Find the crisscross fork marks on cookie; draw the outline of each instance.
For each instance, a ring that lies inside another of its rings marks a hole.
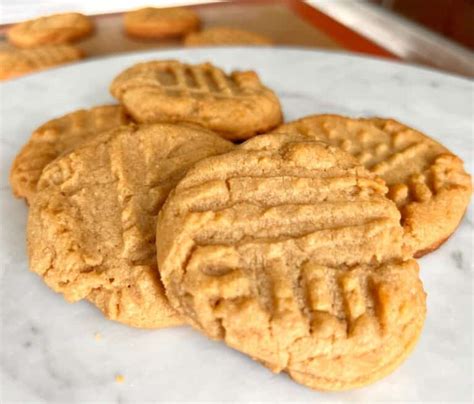
[[[261,83],[256,73],[251,71],[235,72],[227,75],[220,69],[208,63],[196,65],[185,64],[172,60],[138,63],[124,71],[115,78],[110,87],[111,94],[121,101],[129,113],[139,122],[153,123],[158,122],[184,122],[194,123],[218,132],[222,137],[232,140],[245,139],[257,133],[262,133],[271,129],[281,122],[282,116],[280,105],[275,93]]]
[[[313,139],[318,139],[339,147],[353,155],[368,169],[382,178],[389,188],[388,196],[396,203],[402,215],[402,223],[405,229],[407,243],[413,248],[415,256],[420,256],[436,248],[452,234],[460,222],[469,202],[472,187],[470,176],[465,172],[462,161],[443,146],[427,136],[394,120],[377,118],[361,119],[354,119],[333,115],[314,115],[281,126],[274,132],[291,132],[300,133]]]
[[[302,266],[300,275],[298,280],[306,300],[305,308],[309,309],[309,318],[311,322],[311,333],[324,332],[324,323],[329,321],[336,322],[345,327],[347,335],[354,333],[359,320],[362,316],[373,319],[382,332],[382,306],[380,301],[377,297],[381,285],[374,280],[373,273],[377,271],[365,266],[342,269],[331,268],[308,262]]]
[[[27,143],[16,157],[11,169],[10,178],[14,194],[20,197],[24,197],[29,200],[36,194],[36,186],[44,167],[61,154],[70,150],[81,142],[93,137],[106,130],[126,124],[129,120],[122,107],[113,105],[95,107],[88,110],[79,110],[47,122],[34,131]]]
[[[385,195],[386,189],[380,180],[358,165],[356,160],[342,150],[308,139],[304,136],[279,134],[257,137],[245,143],[236,151],[204,160],[191,169],[168,199],[159,217],[157,231],[166,236],[157,240],[158,263],[170,303],[196,327],[212,338],[224,339],[227,344],[257,359],[276,372],[286,370],[297,380],[302,380],[301,371],[309,378],[302,383],[318,389],[341,389],[366,384],[389,372],[406,356],[420,332],[424,316],[424,297],[415,262],[406,258],[397,208]]]
[[[137,84],[142,85],[147,85],[158,88],[171,95],[212,98],[235,98],[244,97],[245,92],[238,84],[225,76],[224,72],[208,64],[200,65],[186,65],[179,63],[163,64],[162,68],[155,71],[151,70],[146,72],[137,80]],[[133,86],[133,79],[129,86]]]
[[[181,319],[168,304],[157,270],[155,242],[156,216],[170,191],[191,165],[202,158],[232,149],[233,145],[212,132],[191,125],[156,124],[152,125],[125,125],[102,133],[82,143],[47,166],[39,182],[38,191],[32,201],[28,226],[29,250],[31,269],[41,275],[50,287],[64,294],[68,301],[90,300],[109,318],[138,327],[157,328],[181,324]]]

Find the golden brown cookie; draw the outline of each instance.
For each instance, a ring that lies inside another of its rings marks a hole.
[[[190,9],[182,7],[172,8],[161,8],[148,7],[128,12],[124,14],[124,25],[126,33],[132,36],[144,38],[153,38],[158,39],[185,35],[199,28],[200,20],[197,14]]]
[[[14,49],[4,50],[0,51],[0,80],[10,79],[30,73],[77,60],[81,59],[84,55],[82,51],[78,48],[70,45],[50,45],[38,47],[33,49],[22,49],[24,50]]]
[[[274,132],[301,133],[340,147],[354,156],[369,170],[383,178],[389,188],[388,197],[396,203],[400,211],[407,242],[418,257],[435,249],[453,233],[462,219],[469,202],[472,191],[470,176],[465,172],[462,161],[443,146],[427,136],[394,120],[377,118],[363,119],[353,119],[335,115],[314,115],[280,126]]]
[[[385,196],[387,189],[382,181],[358,164],[354,158],[340,149],[317,142],[298,134],[286,135],[261,135],[248,141],[234,151],[198,162],[186,175],[171,194],[160,213],[157,225],[157,256],[162,280],[171,305],[192,325],[214,339],[222,339],[230,346],[261,362],[275,372],[286,371],[297,381],[317,390],[343,390],[366,385],[386,375],[398,366],[408,354],[419,337],[425,317],[425,296],[418,274],[418,266],[406,253],[403,244],[403,230],[399,223],[400,215],[395,204]]]
[[[272,39],[256,33],[233,28],[223,27],[212,27],[198,32],[187,35],[185,39],[185,46],[226,45],[272,45]]]
[[[183,64],[177,61],[168,60],[166,61],[155,61],[137,64],[121,73],[112,83],[110,89],[113,96],[118,99],[138,122],[155,122],[166,121],[173,122],[186,121],[198,124],[216,131],[226,138],[232,140],[245,139],[258,133],[267,131],[279,124],[282,118],[280,103],[274,92],[262,85],[256,73],[250,71],[244,72],[234,72],[227,76],[222,70],[209,63],[194,65]]]
[[[16,46],[24,48],[36,47],[43,45],[63,44],[75,41],[87,36],[93,32],[93,22],[86,16],[79,13],[64,13],[62,14],[56,14],[25,21],[15,25],[7,31],[7,36],[9,41]]]
[[[56,159],[44,169],[29,211],[28,230],[28,249],[31,269],[42,277],[49,287],[62,294],[70,302],[87,299],[95,304],[109,318],[132,326],[154,328],[180,324],[181,320],[169,306],[162,287],[156,265],[155,234],[156,216],[170,191],[193,163],[205,157],[230,150],[234,146],[212,132],[190,125],[157,124],[140,126],[129,125],[110,130],[82,143],[72,151]]]
[[[27,143],[16,157],[13,163],[10,174],[10,181],[14,194],[18,197],[25,198],[29,203],[36,192],[36,186],[44,167],[60,155],[70,150],[83,141],[104,131],[131,122],[122,107],[113,105],[95,107],[88,110],[79,110],[47,122],[34,131]]]

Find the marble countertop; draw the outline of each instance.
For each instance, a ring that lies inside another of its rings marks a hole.
[[[473,211],[471,207],[455,235],[437,251],[420,260],[421,274],[428,297],[428,313],[422,337],[409,359],[390,376],[371,386],[350,392],[336,393],[315,392],[293,382],[284,374],[276,375],[239,353],[204,337],[187,327],[158,330],[131,329],[103,318],[98,310],[86,302],[67,304],[62,297],[48,289],[38,276],[28,271],[25,241],[27,206],[12,197],[7,178],[12,159],[35,128],[45,121],[76,109],[112,102],[107,86],[115,75],[135,62],[159,58],[177,58],[190,62],[211,61],[226,69],[255,69],[267,85],[276,90],[281,99],[287,121],[312,113],[337,113],[355,116],[381,116],[392,117],[429,134],[464,159],[469,172],[473,173],[473,83],[457,77],[401,64],[346,54],[293,49],[247,48],[221,48],[147,52],[89,61],[37,74],[0,85],[1,172],[0,181],[0,314],[1,322],[0,393],[2,402],[74,402],[217,401],[360,401],[468,401],[472,400],[473,282],[472,269]]]

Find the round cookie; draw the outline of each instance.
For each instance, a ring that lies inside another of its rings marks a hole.
[[[169,306],[162,287],[156,265],[155,234],[156,216],[170,191],[193,163],[205,157],[230,150],[234,146],[210,131],[190,125],[157,124],[138,126],[123,126],[98,135],[55,160],[44,169],[29,211],[28,228],[28,250],[31,270],[40,275],[50,288],[63,294],[70,303],[86,298],[94,303],[108,318],[133,326],[155,328],[181,324],[181,319]]]
[[[222,70],[209,63],[194,65],[185,64],[172,60],[148,62],[137,64],[126,70],[114,79],[110,88],[112,95],[120,101],[131,115],[139,122],[174,122],[185,121],[195,123],[218,132],[224,137],[231,140],[245,139],[259,133],[270,130],[280,123],[282,118],[280,103],[274,92],[262,85],[256,73],[250,71],[244,72],[234,72],[227,76]]]
[[[223,27],[214,27],[190,34],[184,40],[186,46],[226,45],[272,45],[272,39],[256,33],[233,28]]]
[[[91,34],[93,30],[93,22],[86,16],[79,13],[64,13],[60,14],[56,14],[25,21],[15,25],[7,31],[7,37],[9,41],[16,46],[24,48],[29,48],[44,45],[64,44],[78,40]]]
[[[401,221],[405,231],[406,243],[412,247],[415,257],[419,257],[439,247],[455,230],[461,221],[469,202],[472,192],[470,176],[464,170],[462,160],[456,156],[443,146],[427,136],[392,119],[371,118],[367,119],[353,119],[335,115],[313,115],[281,126],[273,132],[292,133],[301,133],[314,139],[318,139],[340,147],[354,156],[368,169],[382,178],[389,188],[388,197],[396,203],[401,213]]]
[[[261,362],[275,372],[286,371],[298,382],[319,390],[342,390],[369,384],[394,370],[410,352],[419,337],[425,319],[425,295],[418,274],[418,266],[407,254],[403,245],[403,230],[399,223],[400,215],[394,203],[385,197],[386,189],[383,181],[360,166],[353,157],[341,150],[296,134],[288,135],[261,135],[244,143],[237,150],[201,161],[190,170],[170,195],[159,215],[157,226],[157,254],[161,277],[170,303],[188,322],[211,338],[224,340],[227,344]]]
[[[10,174],[10,181],[14,194],[18,197],[25,198],[29,203],[36,192],[36,186],[44,167],[60,155],[72,149],[81,142],[99,133],[130,122],[122,107],[113,105],[95,107],[88,110],[79,110],[47,122],[34,131],[26,145],[22,149],[13,162]]]
[[[124,14],[124,25],[126,33],[132,36],[143,38],[157,39],[173,37],[185,35],[198,29],[200,24],[200,20],[197,14],[190,9],[185,7],[169,8],[161,8],[148,7],[130,11]]]
[[[70,45],[48,45],[30,49],[10,49],[0,51],[0,80],[4,80],[13,78],[37,71],[81,59],[84,55],[82,51],[78,48]]]

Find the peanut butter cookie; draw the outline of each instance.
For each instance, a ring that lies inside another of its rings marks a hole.
[[[232,140],[245,139],[258,133],[268,131],[280,123],[282,118],[280,103],[274,92],[262,85],[256,73],[250,71],[244,72],[234,72],[229,76],[220,69],[208,63],[196,65],[190,65],[168,60],[169,61],[155,61],[137,64],[121,73],[112,83],[110,89],[113,96],[120,100],[130,114],[139,122],[155,122],[166,121],[173,122],[186,121],[198,124],[218,132],[224,137]]]
[[[302,133],[314,139],[318,139],[340,147],[354,156],[369,170],[383,178],[389,188],[388,197],[395,202],[401,213],[402,224],[405,231],[406,241],[411,247],[417,258],[439,247],[455,230],[461,221],[470,199],[472,191],[470,176],[464,170],[462,160],[456,156],[443,146],[427,136],[394,120],[377,118],[365,119],[354,119],[333,115],[313,115],[281,126],[274,132],[283,132]]]
[[[121,106],[110,105],[96,107],[86,110],[79,110],[47,122],[34,131],[29,141],[22,149],[15,159],[10,172],[10,181],[14,194],[18,197],[25,198],[29,203],[36,192],[36,186],[44,167],[60,155],[72,149],[81,142],[99,133],[130,122]]]
[[[197,14],[190,9],[182,7],[172,8],[161,8],[147,7],[125,13],[124,18],[124,24],[126,33],[132,36],[144,38],[156,39],[181,36],[198,29],[200,24],[200,20]]]
[[[189,34],[185,39],[185,46],[226,45],[271,45],[272,41],[271,39],[262,35],[255,33],[238,29],[225,27],[212,27],[198,32]]]
[[[157,257],[161,275],[170,303],[192,325],[214,339],[222,339],[230,346],[251,356],[275,372],[286,371],[298,382],[319,390],[343,390],[366,385],[388,374],[404,360],[418,339],[425,318],[425,294],[418,276],[418,267],[404,249],[400,214],[394,203],[384,196],[387,190],[382,180],[359,165],[354,158],[338,148],[314,141],[298,134],[286,135],[261,135],[246,142],[234,151],[198,162],[187,174],[170,195],[159,216],[157,227]]]
[[[51,45],[47,46],[43,46],[32,49],[10,49],[0,51],[0,80],[4,80],[13,78],[59,65],[81,59],[84,55],[82,51],[78,48],[70,45]]]
[[[49,287],[62,294],[70,302],[87,299],[95,304],[109,318],[132,326],[154,328],[181,324],[181,319],[169,305],[163,291],[156,265],[155,234],[156,216],[170,191],[193,163],[205,157],[230,150],[234,145],[211,132],[191,125],[156,124],[140,126],[122,126],[96,136],[56,159],[44,169],[37,187],[37,193],[30,207],[28,225],[28,249],[31,269],[42,277]]]
[[[46,16],[22,22],[15,25],[7,31],[7,37],[10,42],[16,46],[24,48],[36,47],[43,45],[63,44],[75,41],[87,36],[93,32],[93,22],[86,16],[79,13],[64,13]]]

